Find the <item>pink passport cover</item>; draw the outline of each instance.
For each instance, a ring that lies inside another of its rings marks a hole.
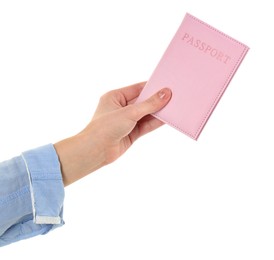
[[[169,87],[172,91],[172,98],[168,104],[161,110],[154,114],[155,117],[170,125],[194,139],[197,140],[202,130],[228,85],[248,50],[247,46],[202,21],[187,13],[179,28],[142,92],[136,102],[140,102],[164,87]]]

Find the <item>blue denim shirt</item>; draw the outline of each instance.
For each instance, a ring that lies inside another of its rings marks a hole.
[[[53,145],[49,144],[35,149],[24,152],[19,156],[0,163],[0,247],[14,242],[41,234],[45,234],[51,230],[64,224],[63,214],[64,189],[59,161]]]

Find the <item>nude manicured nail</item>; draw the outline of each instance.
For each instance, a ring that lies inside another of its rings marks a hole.
[[[160,98],[161,99],[165,99],[168,95],[169,93],[169,89],[165,88],[161,90],[158,92],[159,99]]]

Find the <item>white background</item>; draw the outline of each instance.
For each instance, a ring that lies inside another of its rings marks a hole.
[[[88,123],[95,109],[100,96],[107,91],[148,79],[182,20],[186,11],[248,45],[250,50],[197,142],[168,126],[163,127],[137,141],[129,151],[115,163],[103,168],[67,188],[64,216],[67,225],[46,235],[22,241],[0,249],[0,259],[62,259],[70,258],[102,260],[109,259],[194,259],[242,259],[274,259],[274,178],[273,153],[274,137],[273,67],[274,51],[273,26],[274,22],[272,1],[211,0],[125,1],[120,0],[80,1],[2,1],[0,8],[0,161],[16,156],[22,151],[62,139],[77,133]]]

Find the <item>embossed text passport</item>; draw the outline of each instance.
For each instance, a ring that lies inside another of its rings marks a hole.
[[[175,35],[140,95],[137,100],[137,102],[144,100],[156,92],[164,87],[169,87],[172,91],[172,98],[168,104],[160,111],[152,115],[177,129],[192,138],[197,140],[201,132],[227,87],[249,48],[245,45],[195,17],[187,13]]]

